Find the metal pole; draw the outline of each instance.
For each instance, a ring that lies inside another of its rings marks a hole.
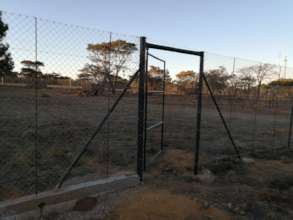
[[[144,137],[143,152],[144,170],[145,172],[146,170],[146,158],[147,136],[147,129],[148,111],[148,82],[149,78],[148,71],[148,59],[149,53],[148,55],[148,50],[147,48],[146,55],[146,71],[145,88],[145,104],[144,109],[145,113],[144,122]]]
[[[202,52],[200,56],[199,78],[198,82],[197,95],[197,110],[196,129],[196,136],[195,153],[194,170],[194,174],[197,175],[198,174],[199,164],[199,152],[200,144],[201,126],[201,122],[202,104],[202,97],[203,83],[204,65],[204,52]]]
[[[293,103],[292,103],[290,115],[289,131],[288,136],[288,146],[287,144],[288,149],[290,149],[291,143],[292,131],[293,117]]]
[[[106,115],[104,117],[92,135],[84,146],[80,152],[75,158],[71,164],[65,172],[61,178],[57,186],[57,188],[60,188],[71,172],[74,167],[78,162],[96,136],[100,131],[105,123],[117,106],[122,98],[126,93],[128,89],[134,80],[135,79],[136,79],[139,72],[139,70],[134,73],[134,74],[131,78],[126,86],[122,92],[112,105],[110,109]]]
[[[139,175],[140,181],[143,181],[143,154],[145,125],[144,126],[145,114],[145,85],[146,65],[146,38],[141,36],[140,41],[140,57],[139,72],[140,70],[139,79],[139,87],[138,112],[138,124],[137,145],[137,174]]]
[[[221,119],[225,129],[232,144],[239,159],[241,160],[240,152],[239,152],[238,148],[235,143],[231,133],[225,120],[218,104],[211,89],[207,80],[204,74],[202,74],[203,79],[208,89],[211,96],[212,100],[213,101],[215,105],[219,115]]]
[[[35,194],[38,194],[39,182],[39,163],[38,158],[39,160],[38,138],[38,128],[39,120],[38,122],[39,116],[39,105],[38,82],[38,74],[39,76],[38,69],[38,24],[37,17],[34,18],[35,22],[35,81],[34,85],[35,89],[35,141],[34,145],[35,149],[34,148],[35,171]]]
[[[110,124],[108,119],[107,122],[107,127],[106,131],[107,133],[106,150],[106,158],[107,162],[106,167],[106,173],[107,177],[109,175],[110,165],[110,129]],[[108,67],[108,74],[110,77],[111,73],[111,61],[112,43],[112,32],[110,32],[109,35],[109,47],[108,62],[109,60]],[[107,113],[109,113],[110,109],[110,83],[108,78],[107,91]]]
[[[230,124],[232,119],[233,105],[234,104],[233,99],[234,97],[231,96],[231,94],[230,92],[229,98],[229,102],[230,106],[229,110],[230,110],[229,114],[229,118]],[[235,56],[233,59],[232,76],[234,76],[235,72],[236,58]],[[234,96],[234,92],[232,89],[233,94]]]
[[[162,104],[162,115],[161,122],[162,120],[161,133],[161,151],[163,150],[164,146],[164,140],[165,124],[165,88],[166,72],[166,63],[164,60],[163,79],[163,86],[162,91],[163,89]]]

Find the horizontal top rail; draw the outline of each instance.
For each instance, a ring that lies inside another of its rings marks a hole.
[[[150,130],[158,127],[162,125],[164,123],[161,121],[159,122],[154,124],[148,127],[147,130]]]
[[[204,53],[203,51],[195,51],[182,49],[166,46],[149,43],[146,43],[146,47],[149,48],[163,50],[174,52],[182,53],[187,54],[199,56],[203,57]]]

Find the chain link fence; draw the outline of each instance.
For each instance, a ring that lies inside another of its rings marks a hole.
[[[290,120],[292,101],[292,89],[290,82],[293,75],[293,69],[280,65],[224,56],[210,53],[206,53],[206,59],[205,70],[207,78],[217,99],[217,101],[226,120],[236,144],[240,148],[243,155],[252,155],[256,157],[262,157],[264,152],[271,152],[271,157],[277,156],[276,151],[283,151],[291,147],[287,140],[290,136]],[[221,155],[226,152],[234,154],[233,149],[229,141],[213,105],[208,94],[205,90],[206,96],[204,101],[203,116],[203,140],[204,146],[216,156]],[[211,133],[213,138],[210,138]]]
[[[124,89],[131,77],[138,70],[138,56],[139,42],[137,37],[102,31],[95,29],[63,24],[38,18],[2,12],[2,21],[8,25],[6,36],[1,43],[9,45],[9,51],[14,64],[14,69],[9,73],[1,74],[0,91],[1,144],[0,187],[0,200],[17,197],[28,194],[41,192],[55,187],[64,173],[92,136],[93,138],[86,152],[75,166],[64,184],[71,184],[124,172],[135,171],[137,115],[137,88],[135,79],[115,110],[97,135],[93,137],[93,133],[114,102]]]
[[[43,19],[3,12],[0,17],[9,27],[1,44],[8,45],[14,65],[13,70],[9,72],[1,71],[0,90],[0,157],[0,200],[18,197],[54,188],[60,181],[69,167],[73,166],[64,184],[72,184],[135,170],[137,147],[138,80],[129,81],[139,68],[139,37],[125,35],[72,25],[68,25]],[[209,53],[205,53],[205,75],[230,130],[236,144],[240,149],[241,154],[261,157],[264,151],[273,152],[272,157],[282,150],[290,147],[291,140],[290,120],[292,116],[292,82],[293,69],[285,66],[259,62]],[[178,59],[163,53],[154,53],[152,57],[148,56],[147,99],[146,138],[145,136],[147,158],[157,154],[163,147],[167,149],[174,148],[194,152],[196,129],[196,92],[198,76],[198,60]],[[200,158],[201,162],[222,156],[234,155],[235,153],[206,86],[204,86]],[[120,95],[124,95],[112,113],[110,109]],[[100,123],[110,111],[109,117],[99,130]],[[72,164],[78,155],[82,155],[76,164]],[[181,65],[188,62],[193,65]]]
[[[205,58],[204,73],[236,146],[243,157],[268,158],[274,159],[285,158],[291,155],[288,151],[292,143],[291,135],[292,131],[292,83],[293,69],[287,66],[226,56],[205,52]],[[196,133],[196,120],[198,68],[199,62],[195,58],[190,59],[187,55],[172,54],[164,52],[156,52],[155,55],[166,61],[166,69],[172,80],[166,80],[166,87],[164,145],[172,149],[179,149],[194,154]],[[227,157],[233,157],[236,153],[219,113],[213,101],[206,85],[204,85],[203,92],[202,122],[201,127],[200,162],[202,168],[212,161]],[[157,103],[154,97],[149,99],[148,108],[158,110],[155,114],[149,113],[148,121],[157,119],[161,113],[161,109],[156,108]],[[149,59],[149,75],[153,66],[162,69],[162,65]],[[160,135],[150,135],[149,141],[153,143],[160,143]],[[154,147],[157,145],[148,144]]]

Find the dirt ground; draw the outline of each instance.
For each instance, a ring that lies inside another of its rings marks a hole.
[[[293,160],[289,160],[244,158],[241,164],[236,158],[224,158],[214,161],[210,161],[201,166],[200,174],[195,177],[192,173],[192,156],[190,152],[178,149],[176,150],[168,149],[148,170],[146,174],[144,183],[138,187],[104,197],[100,198],[86,198],[78,201],[68,211],[51,213],[46,215],[47,219],[52,220],[82,219],[87,220],[143,220],[148,219],[161,220],[165,219],[184,220],[227,220],[231,219],[242,220],[288,220],[293,218],[293,175]]]

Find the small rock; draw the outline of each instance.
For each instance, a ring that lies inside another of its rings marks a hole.
[[[203,208],[207,209],[211,206],[210,205],[208,201],[204,201],[203,206]]]
[[[241,210],[243,211],[240,211],[240,215],[245,215],[246,214],[245,211]]]
[[[232,203],[228,203],[227,206],[229,209],[232,209],[233,206]]]
[[[244,163],[253,163],[256,161],[254,159],[250,158],[243,157],[242,160]]]
[[[203,171],[201,175],[200,173],[197,177],[199,181],[200,182],[206,184],[210,184],[214,182],[215,178],[215,177],[212,173],[212,172],[206,169],[204,170]]]

